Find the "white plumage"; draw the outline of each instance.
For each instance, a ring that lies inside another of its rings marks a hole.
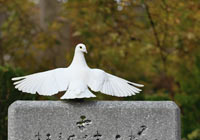
[[[86,46],[83,44],[78,44],[75,49],[75,52],[73,60],[69,67],[65,68],[59,68],[52,70],[47,71],[33,74],[21,77],[12,78],[15,82],[14,81],[15,88],[23,92],[35,94],[37,93],[41,95],[45,95],[50,96],[55,94],[61,91],[66,91],[66,93],[60,98],[63,99],[88,98],[92,97],[96,97],[88,88],[88,87],[92,90],[96,92],[101,92],[105,94],[114,96],[123,97],[134,95],[142,90],[135,87],[143,87],[143,85],[134,83],[118,77],[105,72],[99,69],[93,69],[89,68],[84,57],[84,52],[87,53]]]

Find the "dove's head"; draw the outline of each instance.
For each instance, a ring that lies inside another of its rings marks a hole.
[[[85,45],[81,43],[77,45],[76,46],[75,51],[80,52],[87,53],[87,50]]]

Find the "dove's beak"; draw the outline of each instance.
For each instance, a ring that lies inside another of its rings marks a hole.
[[[85,48],[84,52],[87,53],[87,50]]]

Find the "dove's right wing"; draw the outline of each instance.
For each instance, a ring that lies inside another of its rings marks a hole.
[[[91,69],[90,72],[89,76],[88,85],[91,89],[92,90],[97,92],[99,91],[105,94],[114,96],[123,97],[134,95],[137,93],[139,93],[141,90],[138,88],[136,87],[143,87],[143,85],[134,83],[121,78],[110,74],[103,71],[99,69]]]
[[[12,78],[13,81],[17,81],[14,84],[17,89],[21,91],[34,94],[37,93],[41,95],[46,95],[48,96],[53,95],[59,92],[59,91],[63,91],[67,90],[69,82],[69,78],[68,69],[66,68],[58,68],[56,69],[47,71],[33,74],[21,77]]]

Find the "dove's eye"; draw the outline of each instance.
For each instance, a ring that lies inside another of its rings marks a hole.
[[[80,49],[82,49],[82,46],[80,46]]]

